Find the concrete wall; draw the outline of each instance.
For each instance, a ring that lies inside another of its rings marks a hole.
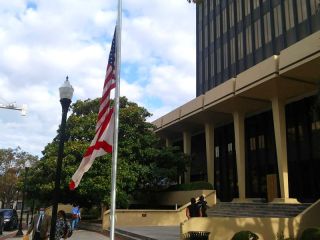
[[[240,231],[247,230],[254,232],[259,236],[259,239],[270,240],[276,239],[277,234],[283,232],[285,238],[291,237],[296,239],[302,232],[305,228],[312,227],[320,227],[320,223],[319,219],[320,213],[320,200],[313,205],[313,206],[294,218],[231,218],[225,217],[193,218],[181,224],[181,235],[190,231],[205,231],[210,232],[210,240],[218,239],[221,240],[230,240],[235,233]]]
[[[66,213],[70,213],[72,208],[72,205],[70,204],[59,204],[58,207],[58,211],[60,210],[64,210]],[[47,214],[51,216],[52,214],[52,206],[48,207],[45,210],[46,214]]]
[[[186,213],[186,208],[189,204],[190,198],[183,206],[176,210],[128,210],[116,209],[116,225],[120,227],[123,226],[168,226],[179,225],[183,222],[187,220]],[[200,196],[202,192],[206,197],[206,201],[208,202],[208,206],[213,206],[216,202],[216,196],[215,191],[203,190],[199,191],[182,191],[181,196],[183,198],[192,194],[191,197]],[[106,229],[110,227],[110,209],[104,213],[103,220],[103,229]],[[198,195],[194,194],[196,193],[201,193]]]

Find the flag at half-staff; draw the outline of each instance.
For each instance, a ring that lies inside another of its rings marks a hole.
[[[113,144],[114,128],[114,108],[111,104],[111,100],[110,95],[111,91],[116,87],[116,69],[115,65],[116,59],[116,32],[115,30],[112,42],[105,78],[103,89],[102,97],[100,101],[100,105],[96,127],[96,132],[94,138],[85,153],[79,167],[72,177],[72,179],[70,182],[69,187],[72,191],[78,186],[85,172],[89,170],[92,165],[96,157],[102,156],[108,153],[112,153]]]

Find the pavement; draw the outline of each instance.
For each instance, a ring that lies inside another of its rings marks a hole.
[[[116,227],[116,231],[125,235],[135,237],[139,239],[146,239],[167,240],[176,240],[180,239],[180,226],[144,226],[142,227]]]
[[[74,240],[108,240],[111,239],[99,233],[87,231],[85,230],[75,230],[70,238],[67,239]],[[15,237],[16,231],[9,232],[5,231],[3,235],[0,235],[0,240],[10,239],[12,240],[16,239],[17,240],[22,240],[22,237]]]
[[[163,227],[159,226],[144,226],[142,227],[116,227],[115,232],[116,233],[115,240],[131,239],[150,240],[176,240],[180,239],[180,226],[167,226]],[[80,230],[74,230],[72,236],[67,240],[109,240],[109,232],[104,230],[104,234],[100,233],[101,231],[101,224],[93,224],[87,223],[82,225],[87,227],[92,226],[83,231],[84,227]],[[0,240],[12,239],[22,240],[22,237],[16,237],[17,230],[13,231],[4,231],[2,236],[0,234]],[[26,233],[26,229],[22,232]]]

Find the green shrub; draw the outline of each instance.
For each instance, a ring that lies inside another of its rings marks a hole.
[[[191,182],[193,183],[183,184],[179,184],[171,186],[170,187],[165,190],[167,191],[183,191],[200,190],[213,190],[213,187],[211,183],[205,182]]]
[[[256,240],[260,238],[254,233],[250,231],[241,231],[234,234],[236,235],[233,236],[231,240]]]
[[[304,230],[301,236],[300,240],[320,240],[320,228],[308,228]]]

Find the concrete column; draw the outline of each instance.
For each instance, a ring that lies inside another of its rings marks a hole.
[[[289,199],[288,173],[287,154],[286,131],[285,105],[285,101],[277,97],[272,99],[272,107],[274,127],[276,146],[278,169],[281,198],[284,199]]]
[[[214,125],[209,123],[206,123],[205,126],[205,132],[206,150],[207,169],[208,182],[212,184],[214,187]]]
[[[170,138],[167,138],[165,139],[166,143],[166,147],[168,147],[172,146],[172,142]]]
[[[234,112],[233,114],[234,122],[235,144],[236,155],[237,171],[238,182],[239,196],[239,200],[244,202],[246,198],[245,193],[245,128],[244,124],[245,114],[241,112]]]
[[[183,149],[184,153],[190,155],[191,157],[191,133],[187,131],[184,131],[183,134]],[[185,183],[190,183],[190,174],[191,170],[190,172],[191,167],[189,167],[191,166],[187,167],[187,172],[185,174]]]

